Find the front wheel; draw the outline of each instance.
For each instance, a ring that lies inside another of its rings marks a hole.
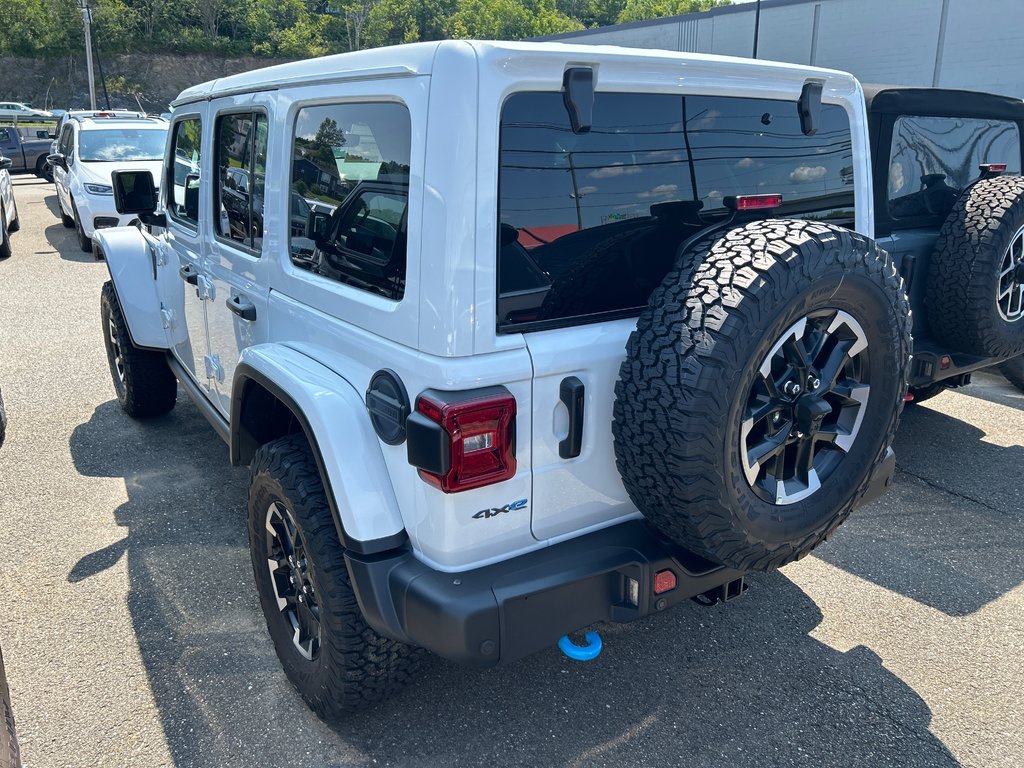
[[[132,343],[124,316],[112,284],[109,280],[104,285],[101,292],[101,316],[104,339],[109,365],[118,401],[124,411],[134,418],[144,418],[162,415],[170,411],[175,405],[177,390],[177,382],[167,363],[165,356],[159,351],[138,348]]]
[[[382,636],[367,625],[357,603],[322,482],[309,445],[302,435],[293,435],[266,444],[258,450],[251,463],[248,512],[250,550],[257,589],[272,640],[286,675],[317,716],[329,721],[392,695],[411,680],[420,654],[419,650]]]
[[[740,570],[767,570],[797,559],[818,545],[844,520],[869,487],[870,478],[892,442],[906,390],[911,338],[909,305],[891,258],[872,242],[852,232],[818,223],[769,219],[715,235],[680,254],[677,265],[651,297],[630,338],[616,391],[613,431],[617,464],[628,494],[652,525],[678,544],[709,559]]]
[[[91,237],[87,236],[82,225],[80,214],[73,200],[72,205],[74,216],[74,222],[79,243],[81,250],[91,254],[93,249]]]

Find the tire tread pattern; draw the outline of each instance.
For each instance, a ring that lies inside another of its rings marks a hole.
[[[835,226],[807,221],[764,220],[712,235],[688,249],[652,296],[629,339],[616,390],[613,427],[617,467],[631,498],[653,526],[677,543],[709,559],[743,570],[770,570],[801,557],[832,534],[867,490],[870,472],[847,501],[830,512],[822,524],[800,540],[774,545],[752,536],[742,528],[725,488],[747,483],[742,475],[727,477],[723,433],[731,405],[728,388],[748,363],[737,354],[750,339],[764,336],[767,319],[761,306],[780,306],[827,270],[859,273],[883,288],[891,316],[889,364],[899,370],[899,391],[871,467],[882,459],[895,434],[907,385],[911,339],[910,307],[901,280],[890,256],[867,238]]]
[[[941,340],[962,352],[983,356],[1007,357],[1024,352],[1024,319],[1011,324],[1002,319],[997,310],[995,293],[999,267],[1010,238],[1024,225],[1024,177],[1008,176],[980,181],[959,199],[941,228],[931,259],[927,277],[925,303],[929,328]]]
[[[367,624],[357,604],[328,500],[306,437],[296,434],[266,444],[257,451],[250,466],[250,544],[254,573],[269,625],[274,620],[280,620],[266,571],[264,553],[265,517],[268,498],[280,495],[294,515],[313,565],[314,581],[324,632],[318,663],[312,673],[302,671],[311,664],[298,655],[290,638],[270,629],[278,654],[292,683],[317,715],[328,722],[392,696],[413,681],[423,654],[422,650],[382,636]]]

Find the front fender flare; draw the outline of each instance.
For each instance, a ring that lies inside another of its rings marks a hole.
[[[232,465],[246,463],[257,448],[241,431],[241,416],[247,392],[253,384],[265,389],[290,410],[304,433],[313,451],[339,531],[343,546],[363,554],[372,554],[399,547],[407,541],[404,523],[378,439],[370,423],[362,397],[348,381],[308,356],[282,344],[261,344],[244,349],[236,369],[232,388],[230,450]]]
[[[118,227],[96,231],[94,238],[105,259],[133,344],[138,347],[157,349],[168,349],[168,343],[160,308],[160,299],[157,291],[155,257],[150,245],[140,230],[134,227]]]

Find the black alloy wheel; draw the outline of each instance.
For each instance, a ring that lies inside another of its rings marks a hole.
[[[320,609],[313,580],[312,565],[307,557],[306,547],[292,514],[282,503],[276,501],[270,504],[266,514],[266,555],[271,583],[280,613],[292,630],[292,641],[300,655],[312,662],[319,656],[322,639]]]
[[[867,336],[855,317],[838,309],[815,311],[793,324],[777,341],[761,363],[745,407],[740,435],[740,453],[747,482],[758,497],[772,504],[788,505],[809,497],[835,471],[856,440],[870,395],[870,371]]]

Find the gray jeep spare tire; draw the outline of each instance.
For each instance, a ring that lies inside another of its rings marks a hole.
[[[613,431],[617,464],[629,496],[653,526],[677,543],[713,561],[744,570],[770,570],[804,555],[831,534],[865,493],[871,475],[893,439],[905,395],[911,342],[910,310],[900,278],[889,255],[867,238],[834,226],[806,221],[766,220],[714,235],[681,253],[675,267],[653,293],[628,342],[616,390]]]
[[[966,353],[984,356],[1008,357],[1024,352],[1024,178],[1012,176],[981,180],[959,199],[943,225],[932,256],[926,286],[926,303],[929,326],[943,341]]]

